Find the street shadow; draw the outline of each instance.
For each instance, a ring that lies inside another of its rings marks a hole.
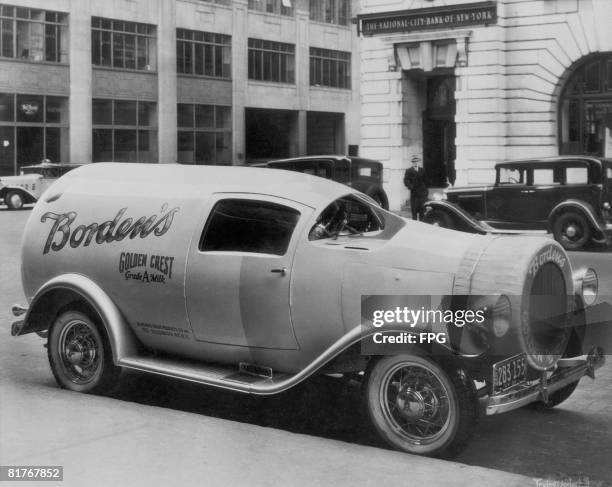
[[[246,395],[128,370],[123,376],[119,387],[110,396],[116,399],[167,408],[218,418],[384,449],[390,449],[377,435],[371,426],[363,404],[360,385],[356,382],[324,377],[315,377],[280,395],[267,397]],[[612,484],[612,471],[606,468],[604,446],[609,444],[609,421],[599,416],[562,409],[538,410],[525,408],[505,414],[482,418],[465,450],[454,460],[462,463],[536,477],[566,479],[571,475],[589,476],[592,486]]]

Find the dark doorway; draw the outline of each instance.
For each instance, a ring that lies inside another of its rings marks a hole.
[[[427,107],[423,114],[423,145],[424,167],[426,174],[428,186],[433,187],[444,187],[454,184],[455,178],[455,170],[454,166],[456,154],[456,148],[455,144],[456,130],[455,120],[456,107],[454,95],[455,87],[455,76],[437,76],[427,79]]]
[[[246,135],[246,158],[247,162],[255,162],[259,160],[265,160],[290,157],[290,151],[293,133],[296,122],[297,116],[296,112],[281,110],[273,110],[245,108]]]

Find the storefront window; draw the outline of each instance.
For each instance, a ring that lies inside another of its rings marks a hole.
[[[208,164],[227,165],[231,164],[232,140],[231,107],[225,106],[178,104],[177,108],[178,128],[177,140],[178,146],[177,159],[179,163],[188,164]]]
[[[66,162],[68,157],[68,99],[64,97],[59,97],[5,93],[0,93],[0,175],[11,175],[18,174],[21,166],[39,163],[42,159],[47,158],[56,162]]]
[[[560,107],[559,148],[560,154],[579,154],[612,157],[612,150],[605,147],[612,147],[611,135],[612,129],[612,54],[606,54],[589,60],[577,68],[569,79],[561,97]]]
[[[67,48],[68,44],[68,14],[57,12],[26,8],[18,8],[4,5],[0,5],[0,56],[5,57],[21,59],[34,62],[57,62],[68,63],[68,58]]]
[[[124,162],[157,162],[156,149],[156,104],[151,102],[118,100],[93,99],[92,104],[93,136],[93,162],[105,161]]]

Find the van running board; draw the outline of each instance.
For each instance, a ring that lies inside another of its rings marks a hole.
[[[261,371],[267,371],[271,375],[257,374],[248,367],[243,366],[237,370],[235,366],[212,365],[191,360],[183,360],[175,358],[160,356],[151,357],[145,356],[123,358],[118,365],[127,368],[156,374],[197,383],[241,392],[259,394],[273,394],[280,385],[295,376],[291,374],[283,374],[275,373],[272,378],[270,369],[266,367],[261,367]],[[285,390],[288,387],[280,387]]]
[[[298,384],[325,366],[328,362],[348,348],[362,339],[363,335],[361,326],[355,326],[299,372],[295,374],[274,373],[274,376],[267,377],[253,374],[253,370],[244,371],[236,370],[236,366],[213,365],[192,360],[163,356],[151,356],[144,355],[119,357],[116,365],[127,368],[142,371],[216,387],[240,392],[261,395],[269,395],[282,392]],[[267,367],[260,367],[258,372],[265,371]]]

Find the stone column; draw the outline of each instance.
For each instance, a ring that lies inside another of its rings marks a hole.
[[[69,157],[71,163],[87,163],[92,161],[92,74],[91,41],[91,0],[80,0],[70,2],[69,49],[70,74],[69,133],[70,142]]]
[[[234,27],[232,37],[232,116],[233,164],[244,164],[246,147],[245,122],[245,106],[247,102],[246,95],[248,84],[248,50],[247,27],[248,17],[246,0],[236,0],[232,2],[233,6],[233,19]]]
[[[177,157],[177,79],[176,56],[176,0],[158,0],[158,7],[157,52],[158,90],[158,163],[176,163]]]

